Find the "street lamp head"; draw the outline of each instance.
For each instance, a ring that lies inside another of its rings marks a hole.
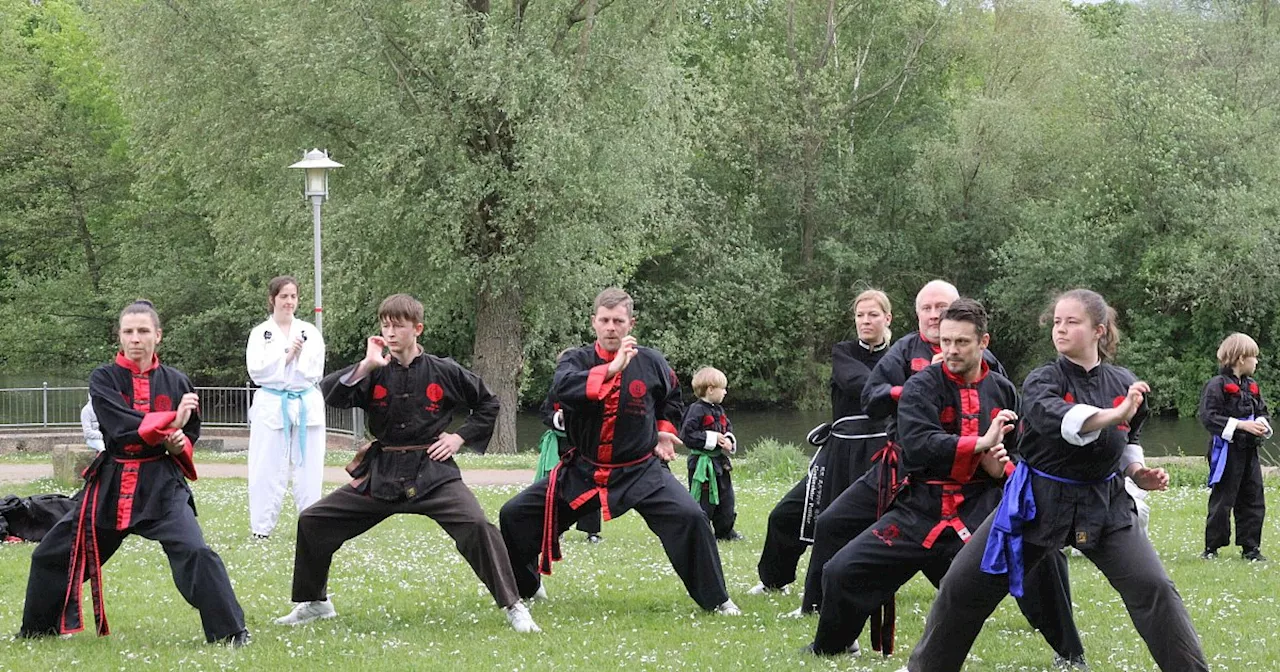
[[[327,199],[328,193],[327,176],[329,168],[342,168],[344,165],[331,160],[328,156],[327,151],[313,149],[305,153],[303,160],[290,165],[289,168],[305,170],[305,183],[304,196],[308,197],[319,196]]]

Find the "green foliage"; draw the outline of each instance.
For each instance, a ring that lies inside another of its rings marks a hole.
[[[734,459],[734,478],[739,479],[796,482],[803,476],[808,467],[809,457],[795,444],[781,442],[772,438],[764,438],[746,448],[742,455]]]

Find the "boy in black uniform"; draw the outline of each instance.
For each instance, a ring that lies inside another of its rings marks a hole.
[[[506,614],[511,627],[518,632],[540,631],[516,592],[511,565],[497,529],[488,520],[471,490],[464,484],[453,456],[464,443],[474,443],[491,436],[498,411],[498,401],[479,377],[453,361],[426,354],[416,341],[423,329],[423,306],[411,296],[399,294],[386,298],[379,307],[381,335],[368,338],[366,357],[359,363],[326,376],[320,384],[327,404],[337,408],[362,407],[368,414],[369,431],[377,438],[347,469],[355,479],[304,510],[298,520],[292,598],[297,604],[291,613],[276,620],[279,625],[297,625],[337,615],[327,596],[327,582],[333,554],[348,540],[367,531],[391,515],[405,513],[426,515],[441,525]],[[457,410],[470,413],[456,434],[445,431]]]
[[[712,524],[717,539],[733,541],[744,538],[733,528],[737,515],[731,474],[732,466],[729,456],[735,452],[737,447],[731,424],[721,404],[727,392],[727,379],[724,373],[712,367],[705,367],[695,372],[691,383],[698,400],[686,409],[678,437],[690,451],[688,462],[690,491]]]
[[[1236,540],[1246,561],[1266,561],[1259,549],[1265,513],[1264,491],[1258,450],[1263,441],[1272,435],[1267,408],[1253,375],[1256,369],[1259,351],[1256,342],[1244,333],[1233,333],[1223,341],[1217,352],[1221,372],[1207,383],[1201,397],[1198,418],[1211,434],[1208,456],[1211,465],[1209,483],[1211,489],[1205,532],[1205,549],[1201,557],[1216,558],[1218,549],[1229,544],[1233,508],[1236,525]]]
[[[200,436],[199,402],[189,378],[180,371],[160,364],[154,352],[162,336],[159,317],[150,302],[140,300],[122,310],[119,324],[120,352],[113,363],[98,367],[90,377],[90,396],[106,446],[85,472],[85,486],[75,499],[77,504],[44,538],[33,554],[20,637],[37,637],[83,631],[82,585],[90,581],[98,635],[110,634],[102,591],[102,567],[117,550],[125,537],[135,533],[161,543],[169,560],[175,583],[186,601],[199,610],[207,641],[241,646],[249,642],[249,634],[222,560],[205,542],[196,517],[194,498],[185,480],[197,478],[192,458],[193,446]]]
[[[524,490],[502,507],[499,525],[513,564],[520,596],[528,598],[543,594],[539,573],[550,574],[552,562],[560,559],[559,535],[580,517],[599,508],[605,522],[634,508],[657,535],[689,594],[704,609],[731,616],[741,613],[728,597],[715,539],[700,507],[662,462],[675,458],[676,426],[683,412],[678,380],[663,356],[655,349],[638,347],[629,333],[634,325],[631,297],[621,289],[609,288],[596,297],[592,321],[597,343],[568,352],[557,367],[552,391],[565,412],[567,435],[574,450],[544,479]]]

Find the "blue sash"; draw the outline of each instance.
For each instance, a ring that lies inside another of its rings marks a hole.
[[[1208,487],[1212,488],[1221,480],[1226,466],[1229,441],[1224,438],[1219,434],[1213,436],[1209,461],[1210,465],[1210,473],[1208,481]],[[1251,421],[1256,418],[1252,414],[1246,417],[1237,419],[1243,421]]]
[[[281,397],[280,403],[282,423],[286,436],[286,447],[291,443],[293,432],[298,431],[299,454],[294,460],[295,464],[301,466],[305,461],[307,426],[307,406],[304,400],[304,395],[316,388],[310,388],[300,391],[294,391],[265,387],[260,390]],[[294,399],[299,400],[300,404],[299,422],[301,426],[300,429],[292,423],[288,411],[288,401]]]
[[[1025,572],[1023,548],[1023,527],[1036,518],[1037,513],[1030,475],[1034,474],[1057,482],[1071,485],[1086,486],[1108,482],[1118,475],[1114,472],[1106,478],[1095,481],[1080,481],[1052,475],[1033,468],[1024,461],[1018,463],[1005,485],[1002,500],[994,516],[992,528],[985,547],[980,567],[983,572],[994,575],[1009,574],[1009,593],[1015,597],[1022,597],[1024,593],[1023,581]]]

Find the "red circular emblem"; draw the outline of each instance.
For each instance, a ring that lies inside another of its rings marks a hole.
[[[1126,400],[1126,395],[1116,396],[1113,400],[1113,407],[1118,407]]]
[[[372,396],[374,400],[381,400],[386,398],[388,394],[387,390],[384,386],[375,384],[372,391]]]
[[[1259,394],[1259,386],[1255,381],[1251,381],[1249,387],[1251,393],[1255,395]]]
[[[954,423],[956,419],[956,412],[953,407],[946,407],[941,410],[939,418],[941,423],[944,425],[948,425]]]
[[[704,415],[702,423],[704,427],[710,427],[714,425],[715,420],[712,415]]]
[[[444,396],[444,390],[438,383],[430,383],[426,389],[426,394],[429,400],[433,402],[438,402],[442,400]]]
[[[1065,393],[1063,398],[1065,402],[1070,403],[1075,403],[1075,399],[1073,394],[1069,391]]]
[[[996,407],[998,408],[993,408],[990,414],[990,417],[993,421],[1003,409]]]
[[[164,412],[172,410],[172,404],[171,399],[169,396],[161,394],[156,396],[153,402],[153,407],[156,412]]]
[[[1224,393],[1225,392],[1228,394],[1235,395],[1239,394],[1240,390],[1239,384],[1232,383],[1228,383],[1223,386]]]
[[[922,358],[915,358],[911,360],[911,368],[914,372],[918,372],[926,368],[930,364],[930,360]]]
[[[642,380],[633,380],[629,385],[628,390],[631,397],[636,398],[643,397],[647,392],[647,387]]]

